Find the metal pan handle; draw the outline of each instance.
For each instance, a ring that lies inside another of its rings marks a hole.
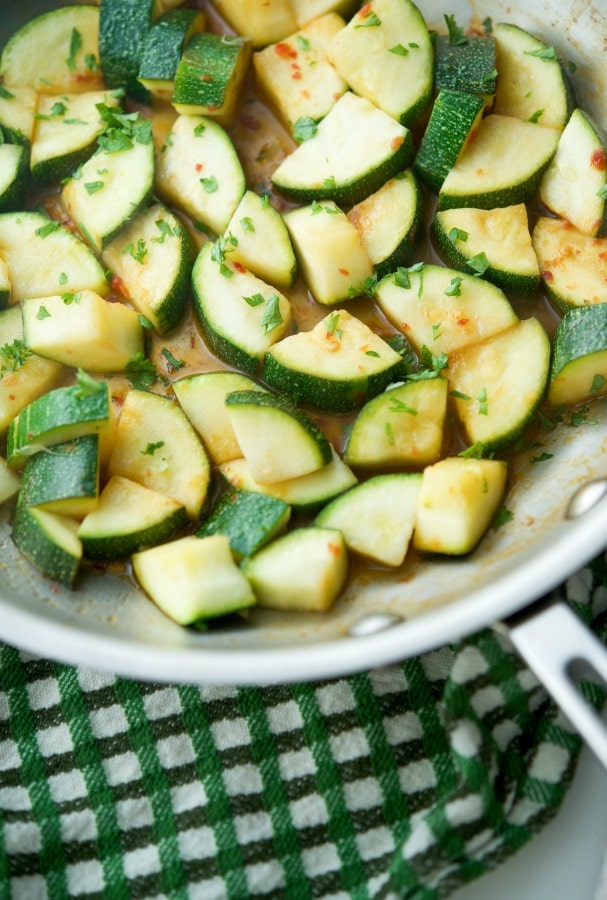
[[[607,687],[607,649],[563,600],[539,607],[533,605],[524,614],[513,617],[506,624],[509,636],[517,650],[579,732],[601,763],[607,770],[607,725],[593,707],[586,702],[577,685],[578,678],[588,676],[601,680]]]

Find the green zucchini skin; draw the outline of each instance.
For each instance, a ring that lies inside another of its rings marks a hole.
[[[438,91],[447,90],[462,91],[482,95],[494,95],[496,86],[496,42],[493,36],[467,36],[466,43],[451,43],[449,36],[440,34],[436,36],[435,55],[435,86]]]
[[[79,571],[82,554],[82,546],[75,534],[76,525],[63,518],[28,507],[21,496],[17,502],[12,525],[12,540],[22,555],[45,577],[68,588],[73,588]],[[62,539],[61,532],[70,534],[71,528],[75,529],[73,541]]]
[[[96,505],[99,492],[99,440],[97,435],[87,435],[54,446],[51,452],[40,452],[29,458],[24,466],[20,494],[26,507],[40,507],[52,512],[59,512],[68,515],[78,515],[89,511]]]
[[[149,83],[165,83],[172,96],[175,75],[190,34],[194,31],[202,29],[203,20],[201,14],[191,9],[173,9],[159,17],[152,25],[144,41],[138,77],[146,89],[151,91]]]
[[[0,213],[17,211],[23,207],[26,201],[29,179],[28,155],[25,148],[17,144],[0,144]]]
[[[124,88],[131,99],[144,103],[151,103],[151,94],[138,79],[145,40],[151,25],[154,0],[101,0],[99,16],[99,53],[103,75],[109,88]]]
[[[433,191],[438,192],[447,176],[480,122],[485,106],[485,100],[476,94],[442,89],[436,99],[414,163],[415,171]]]
[[[242,490],[228,492],[211,511],[209,515],[202,523],[196,533],[198,538],[216,534],[224,534],[228,537],[231,549],[238,560],[254,553],[284,530],[289,520],[291,511],[290,506],[281,499],[251,491]]]
[[[553,349],[550,370],[550,381],[548,400],[554,406],[577,403],[607,394],[607,304],[599,303],[594,305],[577,307],[569,310],[558,325],[553,341]]]

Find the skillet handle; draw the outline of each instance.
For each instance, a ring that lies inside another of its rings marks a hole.
[[[512,617],[506,624],[510,639],[522,657],[546,688],[602,764],[607,770],[607,725],[596,711],[585,701],[576,684],[576,678],[588,676],[602,680],[607,686],[607,649],[565,602],[557,601],[537,610],[537,605],[521,616]]]

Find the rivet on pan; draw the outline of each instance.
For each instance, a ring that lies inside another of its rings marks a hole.
[[[354,637],[363,637],[375,634],[388,629],[402,621],[401,617],[387,613],[377,613],[364,616],[349,629],[349,634]]]
[[[607,480],[596,480],[588,483],[579,488],[571,500],[566,513],[566,518],[578,518],[594,507],[607,493]]]

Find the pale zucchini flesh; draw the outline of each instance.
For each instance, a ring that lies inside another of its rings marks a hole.
[[[78,523],[75,519],[33,508],[29,508],[20,500],[16,508],[12,526],[12,539],[23,556],[43,575],[52,581],[69,588],[73,587],[79,570],[83,552],[81,543],[77,535]]]
[[[38,98],[37,92],[32,87],[13,87],[9,90],[5,85],[0,92],[0,126],[10,142],[29,147],[33,138]]]
[[[540,268],[544,289],[560,309],[565,312],[571,308],[607,302],[607,238],[593,238],[580,232],[565,220],[539,216],[532,234],[533,244]]]
[[[281,288],[287,288],[293,285],[298,270],[296,257],[283,216],[267,199],[248,189],[243,196],[226,229],[226,234],[230,242],[230,260],[241,264],[261,280]]]
[[[548,402],[554,406],[578,403],[596,398],[607,394],[607,303],[570,309],[559,323],[554,339],[548,395]]]

